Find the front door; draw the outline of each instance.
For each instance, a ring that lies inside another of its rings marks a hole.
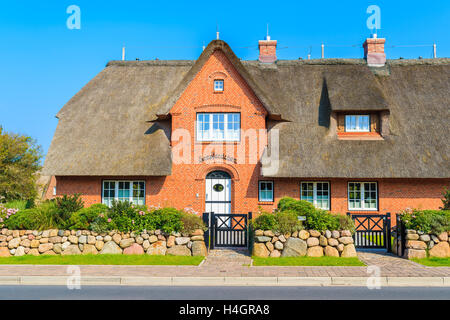
[[[206,177],[205,200],[205,211],[220,214],[231,214],[231,176],[227,172],[221,171],[214,171],[209,173]]]

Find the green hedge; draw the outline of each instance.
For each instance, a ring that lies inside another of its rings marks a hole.
[[[406,228],[424,232],[438,235],[443,232],[450,230],[450,210],[426,210],[408,209],[400,213],[400,220],[404,223]]]
[[[22,210],[7,208],[0,204],[0,227],[5,227],[9,229],[43,230],[48,229],[54,229],[91,230],[97,232],[104,232],[112,230],[117,230],[123,232],[161,229],[164,232],[191,232],[197,229],[205,229],[202,219],[194,213],[172,208],[153,208],[149,211],[146,206],[138,206],[128,202],[114,202],[110,208],[103,204],[96,204],[85,208],[78,194],[70,196],[64,196],[53,201],[47,201],[36,207]]]
[[[260,212],[259,216],[253,221],[253,226],[255,229],[270,230],[278,231],[283,233],[288,232],[293,232],[304,228],[308,229],[312,229],[320,231],[331,230],[350,230],[353,234],[355,227],[353,221],[351,218],[345,215],[337,214],[332,214],[325,210],[317,209],[309,202],[302,200],[296,200],[292,198],[286,197],[279,200],[277,208],[278,208],[274,213]],[[298,216],[305,216],[307,220],[302,222],[298,220]]]

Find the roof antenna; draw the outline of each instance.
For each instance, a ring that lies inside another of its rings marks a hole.
[[[122,48],[122,61],[126,60],[125,59],[125,43]]]
[[[206,50],[205,49],[205,42],[203,41],[202,51]]]
[[[216,29],[216,39],[219,40],[219,26],[217,22]]]
[[[269,25],[267,22],[266,40],[270,40],[269,29]]]

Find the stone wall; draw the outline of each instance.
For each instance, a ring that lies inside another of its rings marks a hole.
[[[406,232],[405,241],[404,258],[411,259],[417,258],[418,259],[430,257],[439,257],[441,258],[450,257],[450,247],[449,243],[450,239],[450,231],[442,233],[438,235],[432,234],[426,234],[419,231],[407,229]],[[394,242],[393,249],[394,253],[401,255],[401,250],[397,253],[397,243],[401,241],[400,235],[394,234]]]
[[[87,254],[136,254],[198,256],[206,256],[207,252],[203,235],[203,230],[196,230],[190,234],[184,234],[176,233],[166,234],[159,230],[138,232],[125,233],[114,231],[104,233],[100,233],[84,230],[80,231],[68,230],[59,230],[55,229],[42,231],[24,230],[14,230],[2,229],[0,236],[0,257],[31,255],[64,255]]]
[[[254,236],[253,255],[259,257],[285,257],[302,256],[319,257],[323,256],[346,257],[356,257],[356,252],[351,232],[348,230],[336,231],[325,231],[321,232],[314,230],[302,230],[294,233],[282,234],[271,231],[256,230]]]

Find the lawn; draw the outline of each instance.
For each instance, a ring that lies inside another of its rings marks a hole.
[[[32,256],[10,257],[4,257],[0,258],[0,265],[5,264],[37,264],[60,265],[199,265],[204,258],[200,256],[174,256],[152,255],[83,255],[59,256]]]
[[[291,257],[267,258],[253,257],[253,266],[366,266],[356,257],[352,258],[330,257]]]
[[[413,261],[426,266],[437,267],[450,267],[450,258],[443,258],[429,257],[431,258],[417,259],[412,259]]]

